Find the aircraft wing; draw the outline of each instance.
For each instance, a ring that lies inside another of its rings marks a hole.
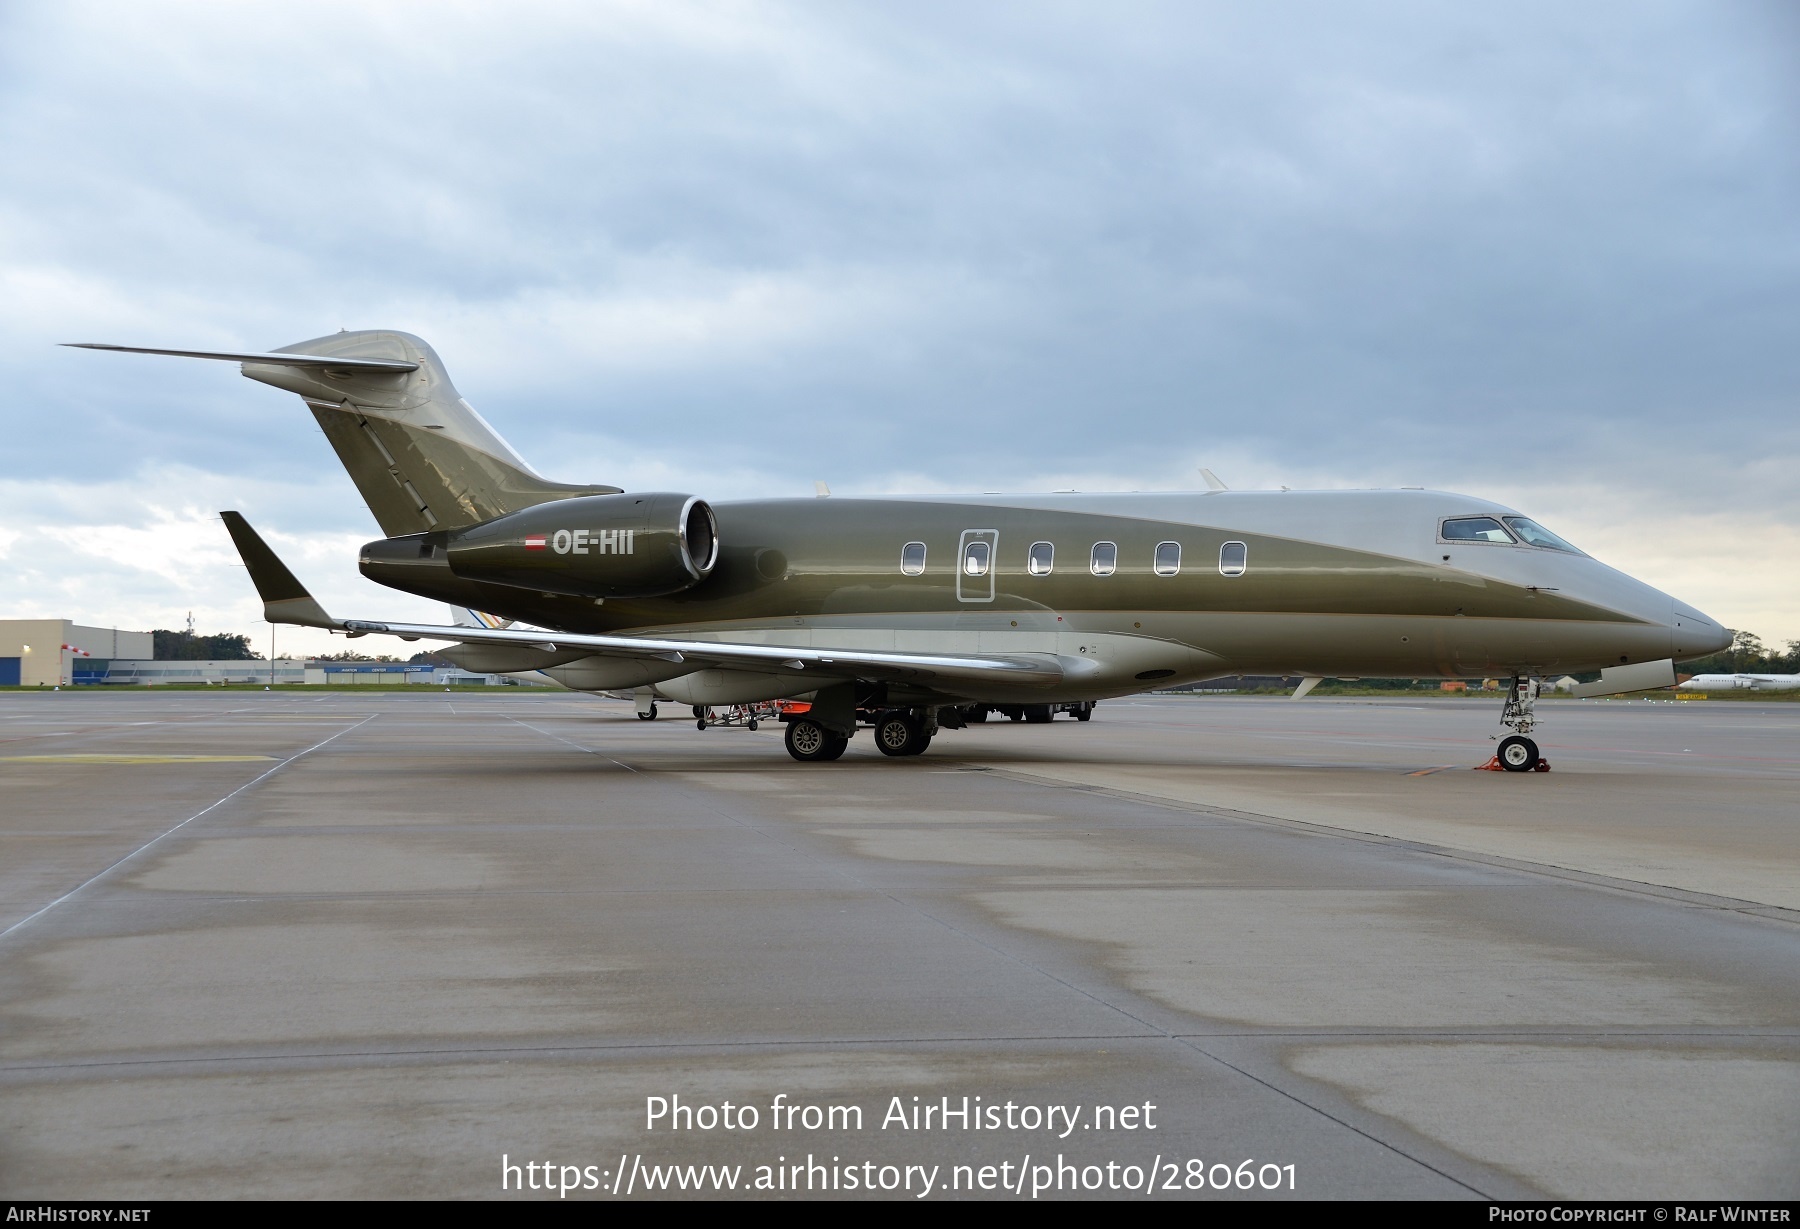
[[[1065,672],[1054,653],[997,656],[919,654],[884,651],[843,650],[509,628],[467,627],[334,618],[325,612],[240,514],[229,510],[221,514],[265,605],[265,617],[271,622],[323,627],[353,635],[392,635],[404,640],[435,639],[464,643],[519,646],[539,649],[549,654],[584,648],[600,656],[647,658],[674,663],[692,663],[694,670],[715,668],[818,675],[822,684],[843,679],[902,680],[937,683],[1039,685],[1060,682]]]
[[[1064,673],[1054,655],[968,656],[806,648],[707,641],[514,629],[496,630],[345,619],[336,625],[350,635],[385,634],[408,640],[437,639],[467,643],[533,647],[548,653],[585,648],[600,656],[650,658],[676,663],[691,663],[694,669],[722,668],[774,673],[811,673],[830,680],[849,678],[1037,684],[1060,682]]]

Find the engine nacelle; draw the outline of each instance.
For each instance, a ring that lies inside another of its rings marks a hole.
[[[446,543],[447,565],[457,577],[545,592],[597,598],[650,598],[683,591],[709,576],[718,558],[717,522],[708,503],[696,497],[673,493],[623,494],[575,497],[542,504],[449,534]]]

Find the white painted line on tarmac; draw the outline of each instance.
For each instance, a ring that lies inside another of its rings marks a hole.
[[[373,714],[354,725],[341,730],[276,764],[259,775],[121,858],[58,898],[0,933],[0,941],[70,899],[86,888],[189,824],[216,809],[280,771],[287,766],[374,719]]]

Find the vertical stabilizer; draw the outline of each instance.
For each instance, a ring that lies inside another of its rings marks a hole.
[[[511,627],[515,621],[465,607],[451,606],[450,613],[455,627],[484,628],[492,630],[501,630]]]
[[[332,335],[286,346],[268,356],[272,361],[245,361],[242,366],[244,376],[299,394],[306,402],[386,535],[465,527],[547,501],[576,495],[617,492],[616,486],[559,484],[540,477],[459,395],[433,348],[413,335],[391,330],[365,330]],[[278,356],[284,353],[363,360],[387,360],[412,365],[412,370],[386,371],[364,367],[337,369],[312,363],[302,366],[280,363]]]

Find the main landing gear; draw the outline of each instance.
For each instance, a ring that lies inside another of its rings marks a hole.
[[[836,760],[844,754],[849,742],[848,737],[829,730],[818,722],[801,716],[787,723],[785,737],[786,750],[795,760],[806,762],[820,762]]]
[[[1530,736],[1535,724],[1534,706],[1540,692],[1540,679],[1515,676],[1512,680],[1501,718],[1501,723],[1515,732],[1500,740],[1494,756],[1478,770],[1518,772],[1548,772],[1551,766],[1541,755],[1537,745]]]
[[[931,735],[921,721],[908,711],[896,709],[882,713],[876,719],[874,731],[876,745],[883,754],[896,757],[919,755],[923,753],[931,741]]]
[[[878,711],[866,718],[872,726],[876,747],[885,755],[894,757],[917,756],[926,750],[938,728],[935,711],[929,709],[921,710],[896,708]],[[804,762],[834,761],[845,753],[849,739],[813,717],[798,714],[786,722],[785,742],[787,751],[794,759]]]

